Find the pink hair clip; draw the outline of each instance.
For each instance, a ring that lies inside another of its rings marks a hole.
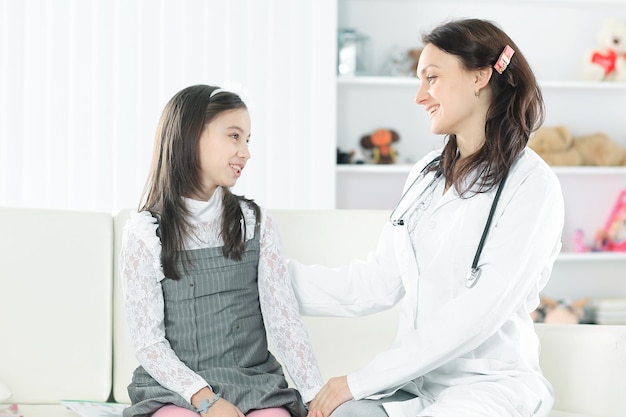
[[[511,58],[515,52],[509,45],[506,45],[503,50],[498,59],[494,65],[494,68],[498,71],[501,75],[507,67],[511,60]]]

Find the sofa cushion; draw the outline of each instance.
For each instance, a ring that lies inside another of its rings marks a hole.
[[[41,405],[19,405],[19,413],[25,417],[79,417],[78,414],[62,405],[56,404],[45,404]]]
[[[389,220],[390,211],[384,210],[304,210],[274,209],[269,212],[277,222],[280,234],[282,246],[286,257],[295,259],[306,264],[320,264],[330,266],[337,266],[342,265],[355,258],[365,259],[369,253],[375,249],[384,226]]]
[[[57,210],[0,208],[0,229],[6,238],[0,239],[0,282],[2,329],[2,358],[0,362],[0,376],[13,393],[9,401],[20,404],[55,404],[64,399],[76,399],[106,401],[111,390],[112,338],[112,262],[113,234],[112,219],[110,213],[77,212]]]
[[[285,256],[305,263],[338,266],[346,263],[353,259],[365,259],[370,251],[374,250],[384,226],[389,220],[389,211],[383,210],[294,210],[284,209],[270,211],[278,226]],[[394,339],[397,326],[399,307],[394,308],[364,317],[348,318],[318,317],[303,317],[324,379],[348,373],[366,364],[379,352],[389,347]]]
[[[555,388],[555,402],[554,409],[563,412],[575,412],[594,417],[626,417],[626,343],[626,326],[622,325],[547,324],[538,322],[535,327],[541,343],[540,363],[545,375]]]
[[[592,417],[594,416],[580,414],[576,413],[565,412],[557,410],[552,410],[550,414],[549,413],[549,417]]]
[[[0,382],[0,403],[10,398],[11,394],[11,393],[8,387],[1,381]]]

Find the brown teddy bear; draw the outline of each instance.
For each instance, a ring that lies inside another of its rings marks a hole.
[[[597,132],[597,133],[576,137],[574,141],[574,148],[576,148],[582,157],[582,165],[601,166],[622,166],[626,165],[626,149],[610,139],[605,133]]]
[[[626,166],[626,149],[610,139],[605,133],[599,132],[578,137],[574,137],[566,126],[562,125],[541,127],[532,135],[527,145],[540,155],[551,166]]]
[[[531,137],[527,145],[543,158],[549,165],[556,166],[577,166],[582,164],[582,157],[578,151],[573,146],[573,138],[568,127],[561,125],[547,127],[545,126],[538,129]]]

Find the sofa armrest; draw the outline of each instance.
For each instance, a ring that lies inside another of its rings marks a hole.
[[[0,378],[13,394],[7,401],[22,404],[56,404],[59,400],[76,398],[95,401],[106,401],[111,391],[112,336],[112,272],[113,232],[111,214],[105,213],[19,208],[0,208],[0,296],[0,317],[2,321],[2,340],[0,344]]]

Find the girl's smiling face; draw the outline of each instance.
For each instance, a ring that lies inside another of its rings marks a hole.
[[[225,111],[204,127],[198,142],[199,174],[202,192],[192,197],[205,201],[209,199],[218,186],[231,187],[235,185],[250,156],[248,145],[251,129],[251,123],[248,110],[243,108]]]

